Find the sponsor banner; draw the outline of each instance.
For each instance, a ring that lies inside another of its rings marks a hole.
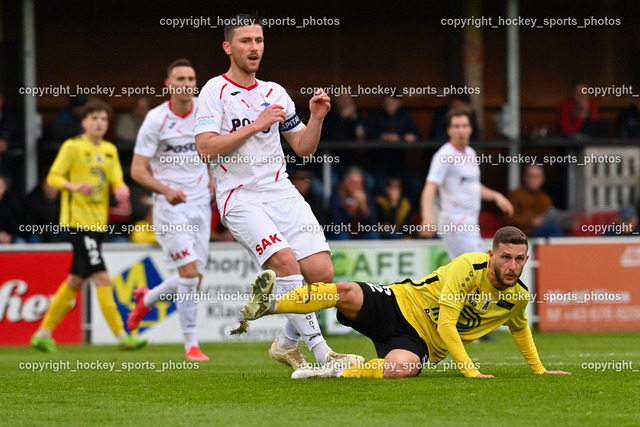
[[[258,272],[243,247],[235,243],[217,243],[211,245],[204,277],[198,293],[198,339],[202,342],[237,341],[264,341],[273,340],[281,331],[286,320],[283,315],[269,316],[250,323],[247,334],[230,336],[229,331],[239,325],[240,311],[248,299],[250,286]],[[104,248],[104,259],[112,278],[116,303],[126,325],[126,319],[129,313],[135,306],[133,295],[137,287],[153,288],[172,275],[178,273],[168,270],[162,251],[158,248],[128,246],[124,251],[121,245],[113,246],[106,244]],[[183,337],[175,301],[167,298],[159,303],[143,320],[139,335],[154,343],[183,343]],[[117,342],[101,314],[97,300],[93,294],[91,298],[92,327],[91,342],[95,344],[110,344]]]
[[[0,345],[29,345],[32,335],[38,328],[44,315],[49,308],[50,302],[57,289],[69,273],[72,257],[71,251],[66,246],[64,251],[20,252],[0,252],[0,317]],[[58,344],[81,344],[83,339],[82,328],[82,296],[80,292],[76,298],[76,303],[55,330],[52,336]]]
[[[537,298],[539,314],[539,329],[544,332],[597,332],[620,331],[640,331],[640,290],[638,286],[640,274],[640,240],[629,238],[619,239],[614,243],[606,243],[601,237],[599,243],[589,239],[581,239],[580,243],[562,243],[537,246],[537,254],[539,261]]]

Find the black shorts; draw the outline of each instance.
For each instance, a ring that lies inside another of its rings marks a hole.
[[[426,344],[411,325],[404,317],[397,303],[395,295],[388,286],[374,285],[362,282],[356,282],[362,289],[364,296],[363,305],[356,319],[350,320],[338,312],[337,319],[341,324],[350,327],[366,336],[372,340],[379,358],[385,358],[390,351],[396,349],[401,349],[409,351],[417,355],[422,361],[426,361],[428,357],[428,349]]]
[[[73,259],[70,273],[79,276],[84,279],[97,272],[105,271],[106,267],[103,260],[101,249],[104,233],[85,231],[72,231],[69,234],[69,239],[73,247]]]

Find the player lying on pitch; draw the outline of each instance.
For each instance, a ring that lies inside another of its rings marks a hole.
[[[292,378],[322,378],[337,377],[360,378],[396,378],[417,376],[426,362],[436,364],[450,354],[465,377],[490,378],[494,376],[481,374],[467,354],[464,345],[485,335],[502,325],[507,325],[520,351],[536,374],[569,374],[562,371],[547,371],[541,363],[528,324],[525,309],[529,301],[529,290],[519,278],[528,257],[528,243],[526,235],[516,227],[503,227],[495,233],[492,250],[487,253],[466,253],[417,282],[408,279],[386,286],[357,282],[319,283],[303,286],[277,298],[273,292],[275,274],[269,270],[262,272],[253,284],[251,298],[242,311],[246,320],[253,320],[268,314],[289,313],[309,313],[335,306],[338,310],[338,321],[371,338],[379,358],[355,367],[338,366],[306,367],[293,371]]]

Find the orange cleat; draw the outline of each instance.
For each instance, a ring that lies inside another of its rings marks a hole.
[[[208,361],[211,359],[210,358],[201,352],[200,348],[196,346],[192,346],[187,353],[186,352],[185,358],[190,361]]]
[[[129,313],[127,320],[127,326],[130,332],[131,331],[138,329],[141,321],[143,317],[153,308],[144,306],[144,297],[150,290],[145,287],[140,287],[135,290],[134,294],[134,298],[136,302],[136,306],[134,310]]]

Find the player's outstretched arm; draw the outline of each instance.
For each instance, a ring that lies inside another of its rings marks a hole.
[[[267,130],[275,123],[284,123],[286,117],[283,106],[276,104],[272,104],[264,109],[255,121],[247,125],[242,127],[231,133],[225,135],[221,135],[216,132],[204,132],[196,135],[196,147],[203,160],[208,163],[213,162],[220,156],[224,156],[243,145],[247,140],[259,132]]]
[[[318,89],[315,96],[309,101],[309,106],[311,114],[310,118],[306,126],[302,129],[296,132],[285,133],[284,136],[296,154],[301,157],[307,157],[311,156],[316,152],[320,139],[323,121],[330,108],[330,99],[326,93],[322,90]]]
[[[514,325],[508,325],[513,338],[520,351],[530,366],[536,374],[569,374],[571,373],[560,371],[547,371],[540,360],[530,329],[528,325],[521,329],[517,329]]]
[[[420,233],[421,236],[427,238],[432,238],[435,234],[435,222],[433,218],[433,206],[436,193],[438,189],[438,184],[430,181],[426,183],[421,195],[421,211],[422,225],[423,227]]]
[[[512,216],[514,211],[513,207],[511,203],[504,195],[481,184],[481,199],[487,201],[491,201],[495,202],[498,207],[508,216]]]
[[[437,330],[453,359],[465,377],[486,378],[493,378],[493,375],[483,375],[475,366],[473,362],[468,355],[465,349],[456,327],[456,324],[460,314],[460,310],[441,304]]]

